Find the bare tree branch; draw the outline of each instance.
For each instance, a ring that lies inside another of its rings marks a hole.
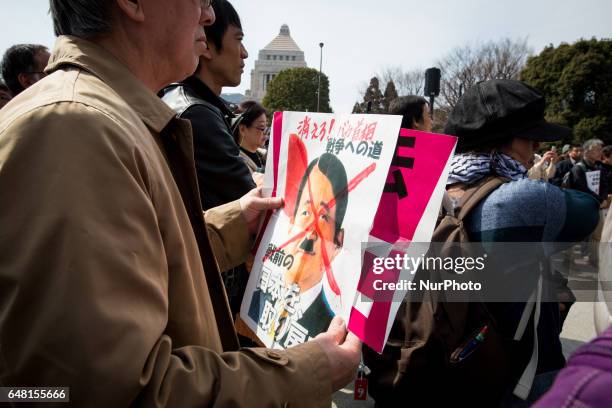
[[[424,69],[418,68],[406,71],[400,66],[386,67],[379,73],[376,75],[381,79],[381,83],[385,84],[392,80],[395,85],[398,95],[418,95],[422,94],[424,87]]]
[[[455,48],[437,62],[442,72],[441,93],[441,104],[453,108],[462,93],[478,82],[491,79],[517,79],[527,60],[532,51],[527,43],[527,39],[512,40],[507,38],[497,41],[492,41],[474,46],[465,46]]]

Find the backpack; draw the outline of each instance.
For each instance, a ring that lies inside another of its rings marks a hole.
[[[572,169],[570,169],[563,177],[562,179],[561,186],[563,188],[573,188],[573,180]],[[584,169],[585,173],[587,171],[586,167],[583,162],[578,162],[573,166],[580,166]]]
[[[369,369],[370,393],[376,401],[377,407],[397,406],[397,401],[404,401],[411,406],[434,406],[451,404],[455,406],[496,406],[510,386],[514,386],[530,359],[531,349],[500,333],[497,323],[485,304],[477,300],[461,303],[444,301],[442,292],[424,291],[422,302],[404,300],[397,314],[382,356],[364,345],[364,361]],[[462,222],[474,208],[493,191],[508,180],[497,177],[489,177],[464,190],[453,212],[441,212],[431,242],[444,242],[436,256],[442,256],[449,251],[456,251],[460,244],[470,242]],[[484,340],[466,357],[461,360],[457,358],[470,342],[477,337]],[[415,276],[415,280],[424,277],[419,270]],[[426,275],[431,279],[431,270]]]

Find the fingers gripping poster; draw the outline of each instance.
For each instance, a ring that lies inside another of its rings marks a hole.
[[[285,206],[268,217],[260,240],[241,309],[241,317],[267,347],[286,348],[303,342],[326,330],[334,315],[339,315],[348,322],[361,274],[361,243],[367,241],[385,184],[395,149],[402,117],[383,115],[340,115],[313,113],[284,112],[275,114],[263,192],[284,198]]]

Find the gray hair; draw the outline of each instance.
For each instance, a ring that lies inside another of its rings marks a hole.
[[[595,139],[590,139],[584,142],[583,146],[584,152],[588,151],[597,146],[602,147],[604,146],[604,142],[602,140],[593,138]]]
[[[58,36],[63,35],[70,35],[82,38],[87,38],[106,33],[111,32],[111,0],[50,0],[50,11],[53,21],[55,34]]]

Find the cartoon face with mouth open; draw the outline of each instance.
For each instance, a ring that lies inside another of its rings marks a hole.
[[[340,160],[332,154],[325,153],[310,163],[301,180],[297,193],[295,209],[290,220],[289,236],[300,235],[300,238],[291,243],[287,249],[287,253],[293,255],[294,259],[292,266],[286,272],[284,278],[287,285],[296,283],[302,293],[319,284],[325,271],[342,248],[344,239],[344,232],[342,225],[348,202],[347,181],[346,171]]]

